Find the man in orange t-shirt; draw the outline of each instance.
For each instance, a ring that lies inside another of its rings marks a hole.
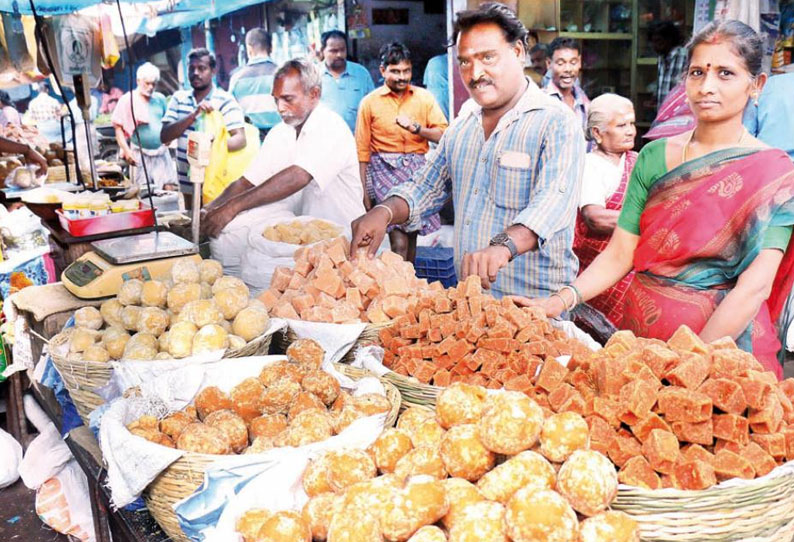
[[[412,67],[410,52],[404,44],[393,42],[383,46],[380,52],[380,72],[384,79],[384,86],[376,89],[364,98],[359,107],[355,134],[366,208],[371,209],[373,198],[376,204],[382,201],[391,188],[409,180],[425,163],[425,156],[429,149],[429,142],[438,143],[447,127],[448,123],[439,105],[431,93],[425,89],[411,85]],[[390,231],[391,249],[412,263],[415,258],[417,232],[407,233],[397,227]],[[440,228],[440,220],[437,214],[423,220],[422,235],[430,233]]]

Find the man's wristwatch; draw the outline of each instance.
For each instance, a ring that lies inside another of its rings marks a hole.
[[[489,246],[503,246],[507,248],[510,252],[510,261],[512,261],[518,254],[517,246],[508,234],[503,232],[494,236],[489,242]]]
[[[415,122],[411,125],[410,132],[414,134],[419,134],[421,130],[421,126],[419,123]]]

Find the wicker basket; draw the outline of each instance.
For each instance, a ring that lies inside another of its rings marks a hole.
[[[351,348],[339,361],[341,363],[352,363],[355,358],[356,351],[359,347],[373,345],[380,345],[379,332],[383,329],[389,327],[391,323],[385,324],[368,324]],[[284,332],[278,333],[275,342],[279,353],[284,353],[289,345],[300,338],[288,327]]]
[[[740,487],[714,487],[703,491],[625,489],[621,488],[611,508],[623,511],[630,515],[639,523],[643,542],[724,542],[732,541],[777,542],[791,542],[794,537],[794,472],[790,471],[777,477],[756,479]]]
[[[421,383],[415,378],[402,375],[390,371],[383,376],[383,379],[394,385],[400,392],[404,406],[422,406],[431,408],[435,408],[437,395],[445,388]]]
[[[54,353],[56,349],[69,341],[70,333],[68,329],[66,332],[58,334],[49,341],[49,349],[50,355],[79,414],[85,425],[89,425],[89,418],[92,411],[104,404],[104,399],[93,391],[106,385],[112,374],[112,367],[108,363],[91,361],[71,361]],[[225,353],[224,358],[237,358],[267,354],[270,346],[272,335],[268,335],[254,340],[242,347]]]
[[[177,542],[191,542],[182,531],[173,508],[176,503],[189,496],[203,483],[205,471],[210,464],[217,460],[219,456],[187,452],[179,459],[173,463],[154,480],[148,487],[144,496],[148,509],[157,522],[171,539]],[[400,395],[396,388],[388,383],[381,380],[392,406],[387,416],[386,427],[394,425],[399,413],[401,402]],[[355,380],[373,375],[367,371],[335,363],[336,370]]]

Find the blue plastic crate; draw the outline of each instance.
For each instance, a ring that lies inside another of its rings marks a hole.
[[[454,252],[452,248],[440,247],[417,247],[415,267],[417,277],[422,278],[426,278],[429,282],[440,281],[445,288],[451,287],[457,285],[457,279],[454,264]]]

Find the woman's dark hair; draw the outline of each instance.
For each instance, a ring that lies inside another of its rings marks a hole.
[[[454,25],[452,39],[449,45],[451,47],[455,45],[460,34],[480,24],[493,23],[500,27],[503,32],[505,39],[508,43],[520,42],[526,50],[528,33],[526,28],[513,11],[503,4],[495,2],[491,2],[481,5],[477,10],[469,10],[458,12]]]
[[[13,106],[14,105],[9,95],[6,91],[0,90],[0,105],[5,106]]]
[[[572,38],[566,37],[556,37],[549,45],[547,51],[547,57],[552,58],[555,52],[555,51],[564,49],[575,50],[581,55],[581,47],[578,41]]]
[[[411,62],[411,57],[410,50],[401,42],[394,41],[384,45],[380,50],[379,55],[380,61],[380,65],[384,67],[391,65],[398,64],[404,61]]]
[[[206,48],[194,48],[189,52],[187,56],[188,62],[206,57],[209,57],[209,62],[210,68],[215,69],[217,64],[215,55]]]
[[[346,43],[347,37],[345,33],[339,30],[330,30],[325,32],[321,36],[321,50],[325,49],[327,45],[328,40],[332,38],[336,38],[340,39]]]
[[[688,51],[688,62],[691,62],[693,51],[700,44],[712,44],[724,41],[729,43],[734,53],[741,57],[744,61],[747,69],[754,78],[762,72],[762,64],[764,48],[764,39],[749,26],[737,20],[726,20],[724,21],[714,21],[710,23],[694,36],[687,45]]]

